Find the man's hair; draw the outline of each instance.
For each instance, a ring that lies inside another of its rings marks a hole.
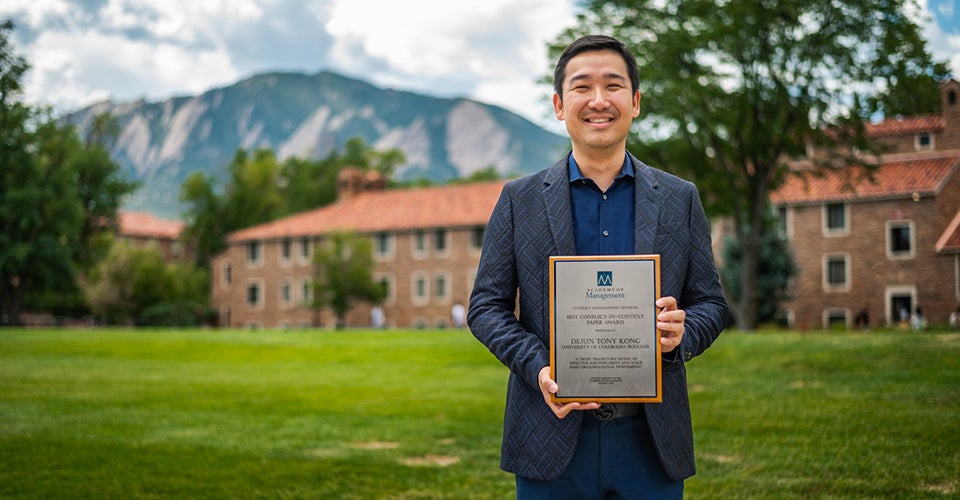
[[[555,68],[553,86],[555,91],[560,97],[562,102],[562,86],[565,78],[567,65],[572,58],[582,53],[590,51],[612,51],[620,55],[625,62],[633,93],[639,89],[639,75],[635,57],[622,42],[613,37],[602,35],[587,35],[576,40],[567,46],[559,58]]]

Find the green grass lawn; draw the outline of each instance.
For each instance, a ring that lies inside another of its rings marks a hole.
[[[497,469],[506,371],[467,331],[179,331],[111,330],[0,330],[0,498],[103,498],[184,497],[235,498],[512,498],[513,477]],[[699,472],[686,483],[687,498],[943,498],[960,496],[960,333],[891,331],[868,333],[725,333],[708,352],[688,365]]]

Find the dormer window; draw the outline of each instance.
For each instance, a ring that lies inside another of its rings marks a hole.
[[[930,150],[934,149],[934,143],[932,134],[928,132],[921,132],[916,135],[915,146],[916,150],[920,151],[925,150]]]

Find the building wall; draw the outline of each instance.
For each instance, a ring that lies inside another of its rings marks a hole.
[[[131,246],[145,248],[157,248],[163,256],[166,262],[187,262],[194,258],[194,252],[189,249],[185,249],[181,242],[176,239],[149,237],[126,235],[122,234],[118,237],[128,242]]]
[[[448,327],[452,324],[450,310],[456,302],[466,304],[473,285],[480,254],[479,244],[482,227],[442,229],[444,245],[438,249],[437,241],[439,230],[405,231],[368,235],[373,241],[375,263],[374,278],[388,283],[388,296],[382,306],[388,327],[416,328],[423,327]],[[313,247],[320,240],[292,238],[290,242],[290,258],[283,258],[283,240],[260,242],[260,260],[251,263],[247,257],[248,243],[233,244],[213,261],[211,274],[212,304],[219,312],[219,324],[225,327],[272,328],[333,327],[336,319],[331,311],[313,311],[306,305],[312,301]],[[356,303],[346,319],[347,326],[371,326],[371,304]],[[257,304],[249,304],[248,295],[250,286],[258,287]]]
[[[908,153],[927,150],[930,151],[938,149],[943,149],[944,135],[942,132],[928,132],[932,140],[932,144],[926,150],[918,144],[918,134],[910,134],[895,136],[888,136],[876,141],[884,145],[889,148],[883,152],[887,154],[898,153]]]
[[[956,304],[951,280],[955,272],[955,258],[951,255],[938,255],[933,248],[944,226],[936,223],[937,215],[935,199],[920,199],[916,201],[911,199],[847,203],[847,231],[837,234],[826,234],[824,228],[824,205],[795,206],[790,208],[791,242],[799,268],[791,292],[793,299],[784,305],[789,311],[797,328],[829,328],[831,316],[852,328],[855,315],[864,307],[868,308],[871,326],[898,323],[898,315],[891,304],[895,296],[909,297],[910,308],[920,305],[930,323],[944,323]],[[888,252],[890,224],[908,225],[912,236],[910,255],[894,256]],[[846,286],[829,287],[825,280],[826,261],[831,258],[845,258],[847,270]]]
[[[942,103],[941,110],[945,120],[945,128],[941,137],[939,138],[942,144],[938,145],[937,149],[960,149],[960,82],[954,80],[950,80],[945,84],[941,90]]]

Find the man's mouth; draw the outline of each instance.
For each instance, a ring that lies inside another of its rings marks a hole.
[[[613,118],[609,117],[604,117],[606,118],[588,118],[586,121],[589,123],[599,124],[606,123],[613,121]]]

